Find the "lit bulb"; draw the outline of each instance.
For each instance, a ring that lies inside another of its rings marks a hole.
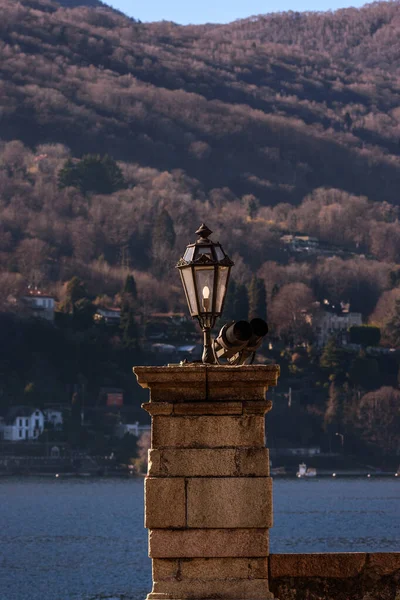
[[[203,307],[204,311],[208,312],[210,304],[209,298],[210,296],[210,290],[208,286],[204,286],[203,289],[202,294],[203,292]]]

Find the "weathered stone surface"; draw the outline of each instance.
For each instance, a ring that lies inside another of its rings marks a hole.
[[[243,411],[243,403],[241,402],[188,402],[174,403],[174,414],[179,415],[241,415]]]
[[[282,577],[309,577],[342,578],[353,577],[359,574],[362,570],[366,561],[366,553],[336,553],[328,554],[322,553],[320,554],[280,554],[270,556],[270,569],[271,577],[275,578]]]
[[[213,449],[166,448],[149,450],[149,465],[148,472],[149,476],[190,477],[204,477],[208,476],[223,477],[234,477],[243,476],[260,477],[269,475],[269,454],[267,448],[217,448]]]
[[[192,528],[256,528],[272,526],[272,481],[269,477],[237,478],[189,478],[187,485],[187,527]]]
[[[235,476],[239,475],[239,471],[236,460],[236,450],[232,448],[202,449],[155,449],[150,451],[149,475],[160,475],[173,477],[180,476],[185,476],[189,477],[198,476]]]
[[[244,476],[269,476],[270,472],[269,467],[269,452],[267,448],[238,448],[236,451],[236,460],[238,465],[239,475]]]
[[[337,554],[271,555],[271,570],[269,582],[269,586],[275,597],[283,600],[400,600],[400,553],[384,553],[356,554]],[[311,569],[307,573],[307,565]]]
[[[145,527],[150,528],[176,528],[185,527],[186,523],[186,505],[185,482],[185,478],[151,478],[147,477],[145,481]]]
[[[152,443],[154,448],[164,447],[187,448],[228,447],[264,447],[264,430],[265,424],[263,416],[207,416],[179,417],[153,416]]]
[[[135,367],[134,371],[139,383],[142,387],[151,389],[151,401],[176,402],[242,400],[257,400],[264,401],[267,388],[272,385],[276,385],[279,374],[279,367],[275,365],[228,366],[224,367],[211,365],[193,364],[192,365],[164,367]]]
[[[160,402],[155,403],[153,402],[142,403],[141,407],[152,416],[157,415],[172,415],[174,410],[174,403]]]
[[[152,564],[152,573],[153,581],[160,581],[170,579],[177,579],[180,575],[180,564],[179,559],[153,559]]]
[[[264,579],[258,580],[229,579],[225,580],[214,580],[192,579],[179,581],[167,580],[153,583],[153,593],[171,594],[171,598],[200,599],[209,599],[222,598],[248,600],[263,600],[271,597],[268,588],[268,581]]]
[[[272,407],[272,401],[268,400],[263,402],[257,401],[247,401],[243,402],[243,414],[257,414],[264,415],[270,411]]]
[[[268,579],[268,569],[267,558],[254,558],[250,559],[244,558],[211,558],[207,559],[180,559],[180,576],[184,579],[235,579]]]
[[[380,575],[387,575],[398,572],[400,573],[400,551],[395,553],[371,553],[367,555],[367,566],[368,570],[372,571]],[[399,600],[400,600],[400,576],[399,578]]]
[[[149,557],[154,558],[192,558],[255,557],[264,557],[268,555],[269,542],[268,529],[217,529],[199,530],[195,529],[177,530],[154,529],[149,532]]]
[[[192,558],[188,559],[153,559],[153,580],[158,581],[173,579],[186,580],[194,579],[213,580],[238,579],[268,579],[268,567],[267,558]]]

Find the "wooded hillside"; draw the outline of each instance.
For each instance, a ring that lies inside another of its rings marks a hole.
[[[19,139],[31,147],[43,142],[65,143],[75,155],[95,151],[157,169],[183,169],[188,176],[198,179],[204,191],[227,187],[237,196],[253,192],[264,205],[299,201],[313,188],[324,186],[341,188],[351,193],[367,195],[370,199],[397,203],[400,178],[399,145],[399,84],[397,69],[399,3],[385,3],[323,15],[285,14],[236,22],[228,26],[183,27],[168,23],[140,24],[110,9],[62,8],[48,0],[0,0],[1,68],[1,133],[3,139]]]
[[[108,8],[67,8],[48,0],[0,0],[0,122],[2,143],[0,149],[0,261],[3,279],[18,278],[56,290],[74,274],[85,279],[93,295],[106,294],[114,298],[131,268],[138,278],[138,292],[147,308],[167,310],[181,306],[181,294],[173,265],[200,222],[206,220],[236,258],[236,279],[247,282],[255,271],[266,281],[269,296],[274,287],[299,282],[308,286],[317,299],[351,301],[353,309],[361,304],[364,317],[370,316],[381,294],[397,286],[397,265],[400,261],[400,230],[397,205],[400,179],[398,38],[400,2],[380,3],[333,13],[285,14],[256,17],[222,26],[180,26],[167,22],[143,24]],[[60,182],[60,174],[69,160],[72,165],[88,154],[103,156],[107,154],[120,162],[122,185],[103,187]],[[279,240],[285,232],[309,234],[340,249],[334,253],[342,283],[332,283],[336,267],[327,253],[309,258],[289,256]],[[363,280],[372,294],[359,294]],[[160,292],[159,278],[169,283]],[[170,233],[167,244],[163,241],[166,227]],[[301,263],[301,269],[291,267],[294,260]]]

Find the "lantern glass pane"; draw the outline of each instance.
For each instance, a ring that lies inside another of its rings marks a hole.
[[[195,287],[192,274],[192,268],[184,268],[180,270],[182,281],[186,294],[189,310],[192,317],[198,314],[197,309],[196,296],[195,291]]]
[[[212,260],[213,259],[211,247],[209,246],[197,246],[196,251],[196,259],[203,255],[205,255],[211,259]]]
[[[192,261],[194,253],[194,247],[192,246],[193,247],[188,247],[185,252],[183,259],[188,262]]]
[[[214,267],[196,267],[195,271],[197,290],[199,300],[200,312],[205,313],[209,313],[213,312],[213,302],[214,282],[215,272]]]
[[[225,257],[225,256],[220,246],[215,246],[215,251],[218,262],[219,261],[223,260]]]
[[[223,304],[227,289],[227,283],[230,267],[220,266],[218,268],[217,295],[216,302],[216,313],[222,313]]]

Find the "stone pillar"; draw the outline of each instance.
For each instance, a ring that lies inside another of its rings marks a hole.
[[[159,367],[136,367],[134,371],[141,386],[150,389],[150,401],[142,406],[152,416],[152,436],[148,474],[145,481],[145,525],[149,530],[149,553],[153,563],[153,589],[147,600],[217,599],[224,600],[265,600],[273,597],[268,585],[269,529],[272,525],[272,482],[269,476],[269,458],[265,443],[265,414],[272,406],[265,396],[268,386],[276,384],[279,373],[279,366],[222,366],[192,364],[181,366]]]

